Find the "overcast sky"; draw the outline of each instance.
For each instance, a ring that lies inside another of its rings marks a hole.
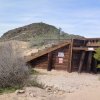
[[[82,35],[88,37],[100,37],[100,0],[0,0],[0,36],[5,32],[14,28],[29,24],[36,22],[44,22],[48,24],[54,25],[59,28],[60,26],[62,29],[62,30],[68,33]]]

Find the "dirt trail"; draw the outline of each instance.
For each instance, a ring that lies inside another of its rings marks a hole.
[[[69,73],[62,71],[54,71],[48,72],[45,70],[35,69],[41,73],[43,73],[38,76],[39,82],[40,82],[44,83],[46,86],[51,87],[51,86],[56,89],[61,91],[56,92],[53,90],[54,91],[49,90],[32,87],[26,87],[24,88],[25,92],[25,93],[20,94],[14,93],[12,93],[0,95],[0,100],[100,100],[100,82],[99,78],[100,76],[99,74],[95,75],[97,74],[93,74],[85,73],[79,74],[75,72],[71,73]],[[65,92],[60,92],[63,91]],[[32,77],[33,79],[33,76]]]

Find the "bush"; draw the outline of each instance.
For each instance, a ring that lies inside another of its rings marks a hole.
[[[31,78],[33,79],[29,80],[29,81],[27,85],[27,86],[31,86],[36,87],[43,89],[44,88],[44,84],[39,82],[37,78],[37,75],[33,75],[35,76]]]
[[[95,55],[94,53],[94,58],[99,61],[100,61],[100,49],[99,47],[96,51]]]
[[[18,48],[13,47],[15,48],[13,48],[12,43],[8,42],[9,43],[5,43],[2,45],[0,45],[0,87],[2,88],[9,87],[13,87],[18,86],[20,87],[24,85],[27,80],[27,79],[29,75],[29,70],[24,61],[20,56],[19,58],[19,54],[16,52],[18,52]]]

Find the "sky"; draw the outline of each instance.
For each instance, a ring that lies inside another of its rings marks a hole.
[[[100,37],[100,0],[0,0],[0,36],[2,35],[9,30],[19,27],[29,24],[38,22],[42,22],[56,26],[58,28],[60,27],[62,30],[63,31],[70,34],[74,34],[81,35],[87,37]]]

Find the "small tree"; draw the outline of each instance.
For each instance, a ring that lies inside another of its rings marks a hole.
[[[99,61],[100,61],[100,49],[99,47],[96,51],[95,55],[94,53],[94,58]]]
[[[94,58],[98,61],[100,61],[100,49],[99,47],[96,51],[95,55],[94,53]],[[100,64],[96,67],[100,68]]]

